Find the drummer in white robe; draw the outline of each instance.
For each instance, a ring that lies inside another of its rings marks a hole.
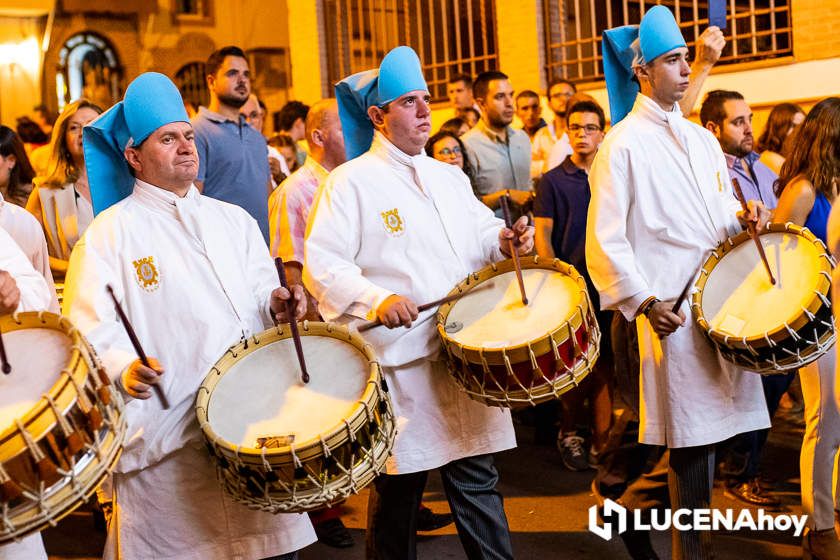
[[[14,239],[4,229],[0,227],[0,316],[16,312],[47,310],[55,296],[49,290],[45,278],[36,271]],[[0,545],[0,560],[46,560],[47,558],[40,533],[35,533],[15,542]],[[2,392],[4,383],[12,382],[14,378],[0,375],[0,392]],[[0,426],[1,430],[7,426]]]
[[[105,558],[218,559],[294,558],[297,550],[316,540],[308,516],[296,514],[268,515],[237,504],[221,491],[194,413],[195,394],[210,367],[229,346],[270,326],[289,292],[277,286],[276,272],[255,221],[240,208],[202,196],[192,184],[199,167],[192,129],[176,86],[162,74],[145,73],[127,88],[125,98],[85,129],[86,162],[96,218],[71,254],[65,293],[67,314],[93,345],[116,383],[126,394],[127,442],[113,476],[114,514],[109,524]],[[155,370],[141,366],[105,289],[112,286],[148,355],[156,357]],[[162,388],[172,407],[166,411],[150,389],[154,383]],[[297,286],[298,314],[305,312],[303,290]]]
[[[725,158],[711,133],[684,118],[677,104],[690,82],[685,43],[671,12],[662,5],[648,10],[639,27],[629,26],[604,32],[605,67],[613,126],[599,149],[591,170],[592,201],[589,208],[586,253],[589,272],[601,296],[602,308],[620,310],[628,320],[636,318],[639,333],[642,396],[640,442],[670,447],[669,486],[673,508],[709,508],[714,464],[714,444],[739,433],[770,426],[759,377],[724,361],[689,316],[689,301],[683,303],[678,314],[670,312],[685,283],[694,278],[711,249],[742,229],[736,216],[740,207],[730,188]],[[673,531],[673,558],[711,558],[710,532]],[[761,204],[750,200],[750,211],[739,218],[766,221],[770,214]]]
[[[467,177],[460,170],[427,157],[423,150],[431,128],[428,89],[416,54],[409,47],[397,47],[385,57],[379,69],[351,75],[336,86],[340,117],[349,161],[333,170],[316,198],[305,243],[304,283],[319,302],[319,310],[326,320],[354,323],[379,318],[387,327],[367,331],[364,336],[373,344],[383,369],[398,423],[396,443],[385,474],[376,479],[377,499],[370,505],[368,538],[377,559],[413,559],[416,554],[416,516],[428,470],[439,468],[462,544],[469,558],[512,558],[510,537],[501,497],[495,488],[498,477],[491,454],[516,446],[509,411],[476,403],[459,390],[440,360],[440,345],[434,329],[434,310],[418,314],[416,304],[442,298],[469,273],[501,258],[500,241],[516,236],[520,253],[533,248],[533,231],[523,219],[510,230],[473,196]]]

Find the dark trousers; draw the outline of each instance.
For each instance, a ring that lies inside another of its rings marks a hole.
[[[278,556],[276,556],[264,559],[265,560],[298,560],[298,555],[297,551],[288,553]]]
[[[724,459],[723,473],[729,483],[739,483],[754,479],[757,475],[762,452],[768,437],[769,429],[762,429],[736,435],[722,444],[722,452]],[[796,372],[785,374],[765,375],[761,376],[762,384],[769,415],[772,419],[784,394],[788,389],[795,376]]]
[[[461,543],[469,560],[499,560],[512,559],[513,555],[508,524],[504,510],[502,497],[496,489],[498,475],[492,455],[481,455],[457,460],[440,467],[439,471]],[[428,474],[424,472],[397,475],[379,475],[371,489],[368,512],[367,558],[377,560],[415,560],[416,553],[417,514]]]
[[[639,418],[639,373],[640,369],[636,328],[635,323],[626,321],[620,313],[615,312],[610,331],[615,368],[615,398],[622,400],[625,406],[624,413],[613,426],[595,478],[595,484],[603,496],[619,501],[628,508],[646,510],[669,506],[668,478],[669,454],[664,447],[646,445],[638,442]]]
[[[672,509],[710,509],[714,471],[715,445],[711,444],[702,446],[670,449],[668,480]],[[707,560],[713,557],[710,531],[682,531],[672,528],[672,560]]]

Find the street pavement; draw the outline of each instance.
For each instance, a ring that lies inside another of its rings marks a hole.
[[[552,447],[533,445],[532,428],[517,426],[519,448],[497,455],[497,464],[500,474],[499,488],[505,498],[505,506],[511,530],[516,559],[574,559],[578,560],[629,559],[619,538],[606,541],[588,531],[588,509],[595,503],[589,487],[595,471],[569,472],[562,467],[558,451]],[[777,481],[776,493],[782,498],[786,513],[800,514],[798,460],[802,434],[801,415],[777,414],[762,464],[763,475]],[[713,537],[718,560],[775,560],[801,558],[800,542],[791,532],[741,531],[732,533],[716,532]],[[77,512],[44,533],[50,559],[60,560],[87,560],[100,557],[105,535],[95,529],[89,512]],[[339,550],[316,543],[300,552],[300,560],[363,560],[367,491],[345,502],[343,519],[356,541],[355,547]],[[419,537],[418,556],[421,560],[465,559],[453,525]],[[423,501],[436,512],[449,511],[437,473],[432,473]],[[651,539],[662,560],[670,558],[670,533],[654,531]],[[712,508],[735,508],[738,512],[743,505],[725,497],[722,489],[716,485]]]

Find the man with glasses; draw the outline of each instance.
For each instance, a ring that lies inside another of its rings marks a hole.
[[[539,183],[534,210],[536,232],[535,243],[538,254],[546,258],[558,258],[573,265],[586,279],[595,310],[599,309],[597,292],[592,286],[588,277],[585,256],[586,221],[590,197],[588,178],[589,169],[604,135],[605,119],[603,109],[594,101],[584,101],[574,104],[568,113],[566,130],[572,147],[572,153],[557,167],[547,172]],[[582,387],[565,395],[560,402],[563,410],[561,429],[557,437],[557,443],[564,466],[571,471],[582,471],[590,468],[590,459],[594,460],[606,443],[611,417],[611,402],[608,385],[611,360],[609,337],[612,312],[596,312],[601,330],[601,356],[594,371],[584,382]],[[584,440],[577,434],[575,425],[587,395],[592,403],[592,445],[589,457],[583,446]]]

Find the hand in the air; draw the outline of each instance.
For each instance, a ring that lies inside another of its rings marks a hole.
[[[294,296],[295,314],[295,320],[302,320],[307,311],[307,299],[305,289],[299,284],[294,284],[291,288],[292,294],[286,288],[280,287],[273,290],[271,294],[270,308],[275,315],[275,319],[280,323],[285,323],[289,322],[286,312],[286,306],[284,302],[290,299],[291,295]]]
[[[160,363],[154,358],[149,357],[148,360],[151,368],[145,367],[139,359],[134,360],[122,375],[122,388],[128,395],[134,398],[144,400],[152,397],[152,390],[153,386],[159,383],[164,370]]]
[[[417,319],[419,312],[414,302],[408,298],[394,294],[385,299],[379,306],[376,311],[377,317],[382,324],[389,328],[394,328],[400,326],[410,327],[413,321]]]
[[[0,269],[0,315],[12,313],[16,311],[20,302],[20,292],[14,279],[9,272]]]
[[[533,251],[535,230],[533,226],[528,225],[528,216],[521,216],[513,225],[513,229],[505,228],[501,229],[499,235],[499,242],[502,253],[510,257],[509,246],[508,240],[514,239],[514,245],[519,255],[527,255]]]
[[[662,338],[666,337],[674,332],[678,328],[684,324],[686,317],[682,310],[679,310],[677,314],[670,311],[675,303],[675,301],[658,302],[653,305],[648,313],[648,320],[658,336]]]
[[[726,43],[722,30],[716,26],[710,26],[703,31],[696,43],[696,54],[695,59],[696,63],[710,67],[714,65],[719,59]]]

